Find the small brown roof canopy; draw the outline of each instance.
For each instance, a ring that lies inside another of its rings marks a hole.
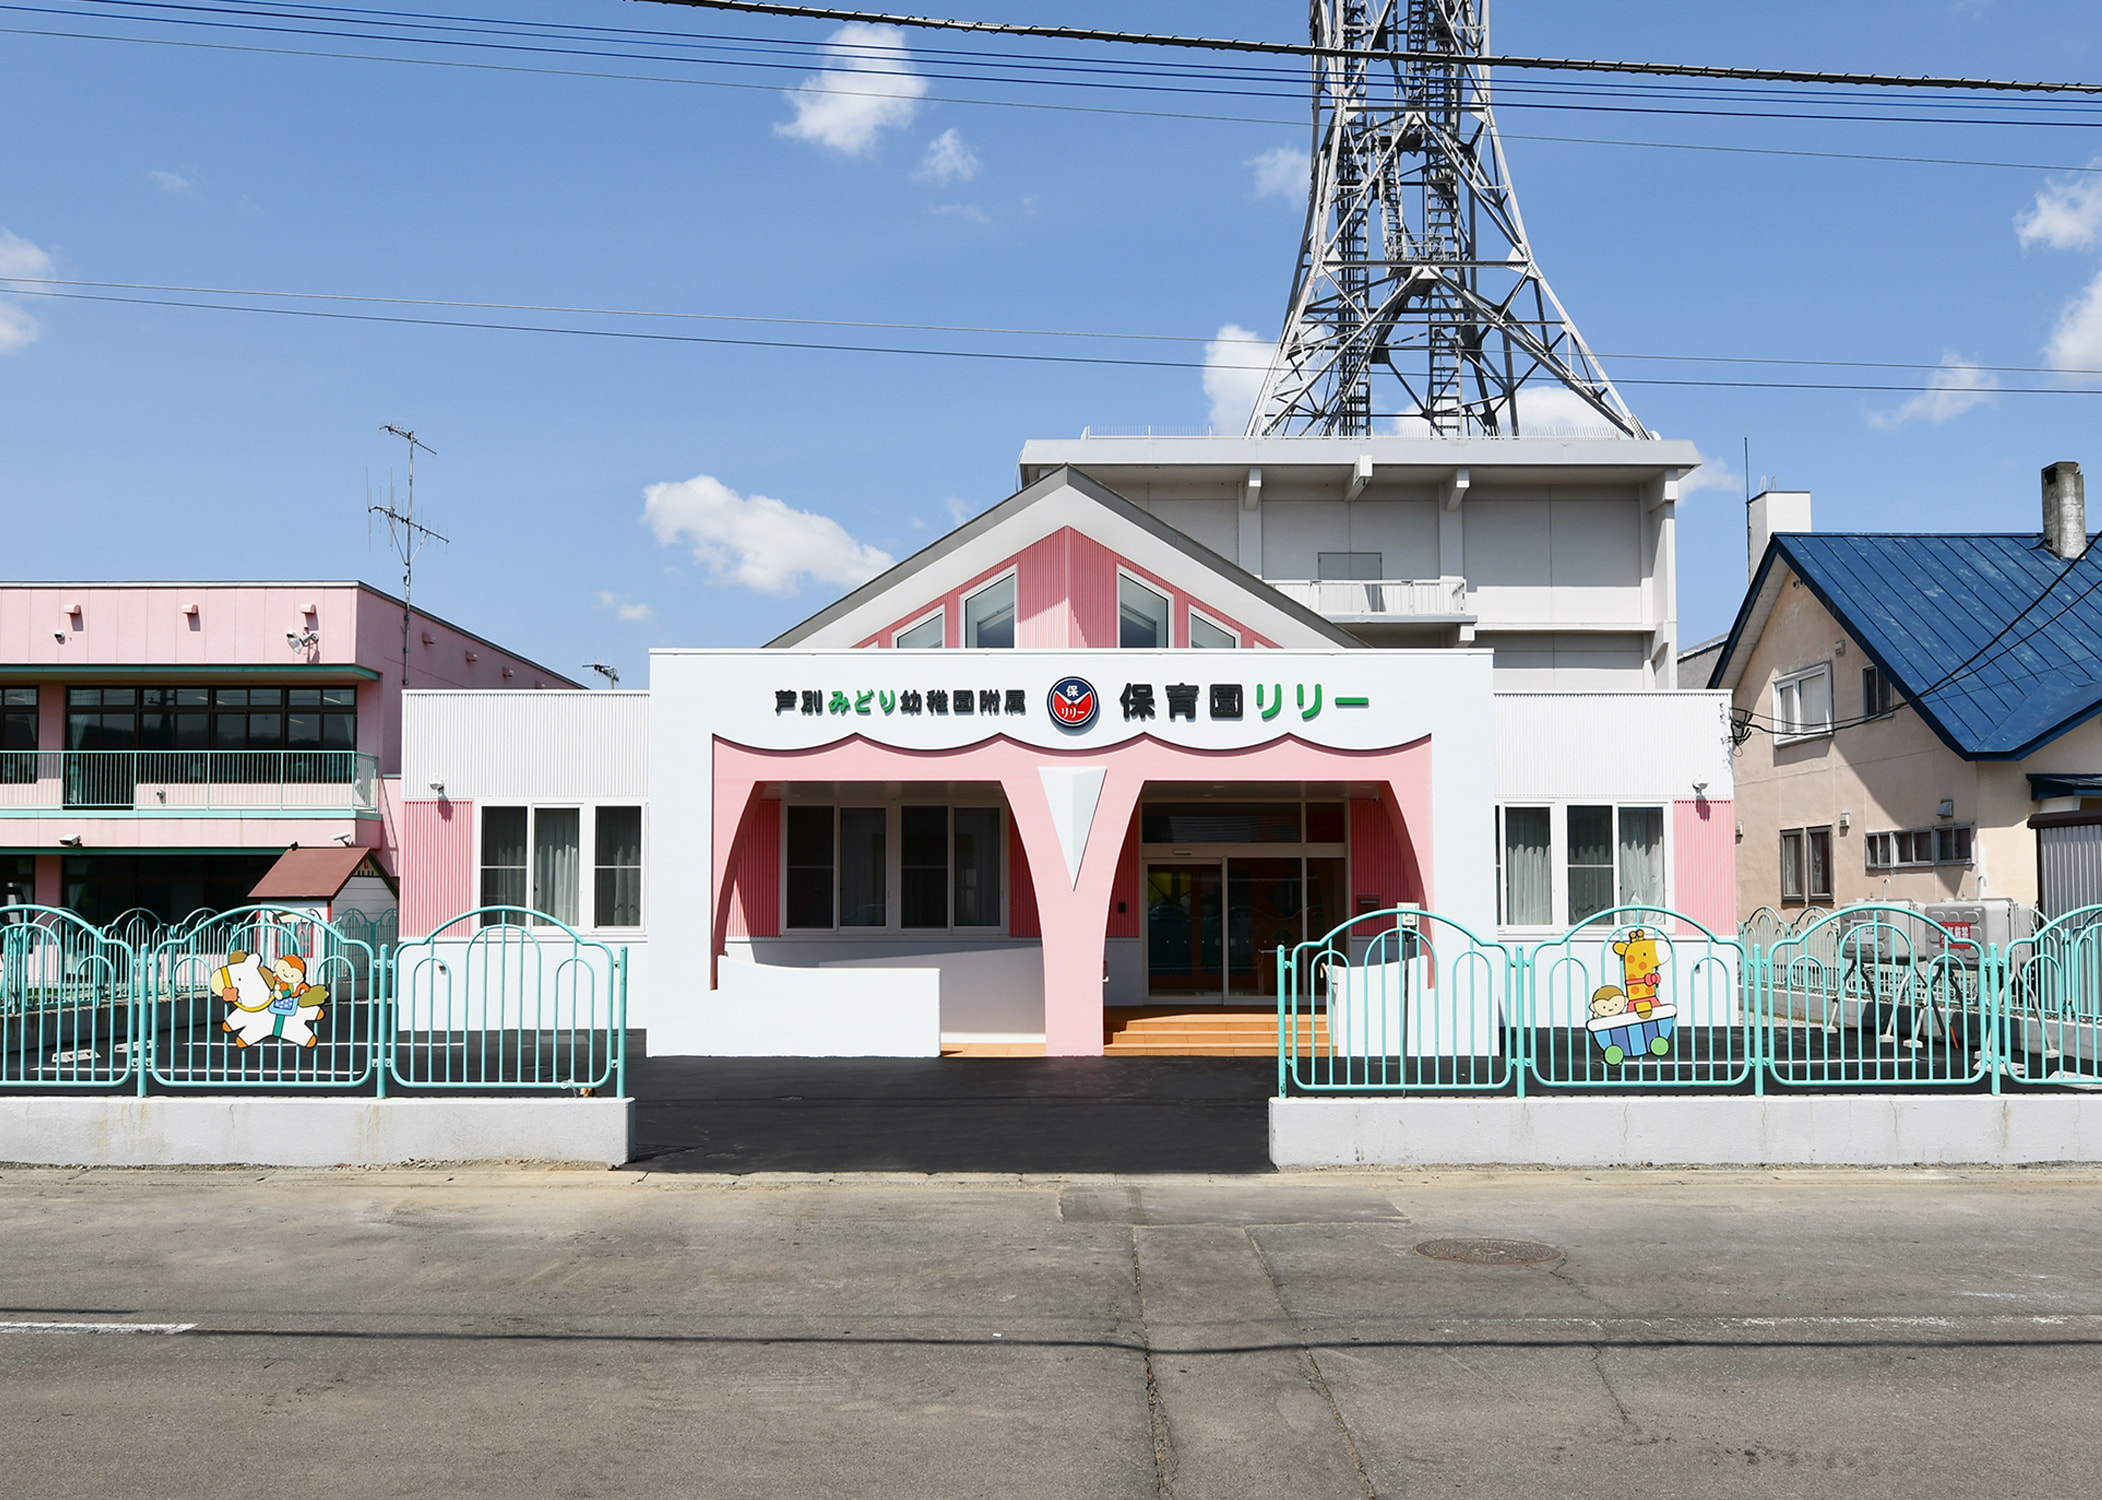
[[[386,879],[376,864],[369,864],[371,851],[362,847],[327,846],[307,849],[293,848],[286,851],[248,895],[256,902],[333,900],[355,874],[363,873]]]

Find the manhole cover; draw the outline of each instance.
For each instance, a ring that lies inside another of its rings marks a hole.
[[[1536,1265],[1563,1260],[1562,1252],[1551,1246],[1537,1242],[1487,1238],[1432,1239],[1416,1246],[1416,1252],[1432,1259],[1475,1265]]]

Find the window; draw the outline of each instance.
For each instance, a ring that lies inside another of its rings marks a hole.
[[[945,647],[945,610],[939,610],[896,634],[894,643],[895,649],[939,649]]]
[[[358,742],[355,686],[305,688],[73,687],[68,690],[66,744],[71,750],[216,751],[355,751]],[[241,763],[214,769],[215,780],[242,780]],[[274,761],[254,766],[255,776],[276,779],[280,766]],[[155,779],[183,779],[163,765],[150,769]],[[350,779],[341,767],[334,779]]]
[[[572,808],[534,808],[533,817],[533,907],[557,921],[573,927],[578,923],[580,868],[580,809]]]
[[[595,881],[593,923],[600,928],[641,926],[641,853],[642,809],[638,807],[599,807],[594,816]]]
[[[1833,899],[1832,863],[1832,830],[1828,827],[1786,830],[1780,834],[1781,874],[1781,894],[1783,902],[1829,901]]]
[[[1923,829],[1870,833],[1865,840],[1866,864],[1871,869],[1924,868],[1939,864],[1969,865],[1973,859],[1974,825],[1962,824]]]
[[[901,926],[912,929],[941,928],[949,926],[949,808],[945,807],[906,807],[901,810]]]
[[[1510,925],[1549,925],[1552,920],[1550,808],[1505,808],[1502,813],[1503,830],[1501,844],[1503,922]]]
[[[1614,906],[1615,876],[1613,837],[1613,811],[1611,807],[1571,806],[1566,814],[1569,923],[1574,926]]]
[[[1171,645],[1169,629],[1170,610],[1168,598],[1130,576],[1120,573],[1118,579],[1119,625],[1119,646],[1123,649],[1164,649]]]
[[[966,648],[1012,649],[1015,644],[1016,584],[1014,574],[1009,575],[968,597],[964,602],[964,622],[963,643]]]
[[[1783,678],[1776,684],[1774,696],[1774,725],[1776,742],[1784,742],[1831,733],[1831,683],[1829,667],[1822,664],[1815,668]]]
[[[1618,810],[1619,902],[1621,906],[1662,906],[1665,899],[1663,809],[1625,807]]]
[[[1238,649],[1241,643],[1237,634],[1200,614],[1194,609],[1189,613],[1189,647],[1196,649]]]
[[[0,688],[0,783],[28,783],[37,780],[37,756],[33,753],[39,748],[39,690],[36,686],[10,687]]]
[[[480,904],[485,907],[523,907],[527,905],[528,808],[520,807],[485,807],[482,812],[482,840]],[[484,926],[515,920],[509,913],[485,913],[482,920]]]
[[[956,808],[954,815],[954,888],[953,925],[957,927],[998,927],[1002,920],[1002,880],[1004,865],[1002,857],[1003,809],[996,807]]]
[[[1319,579],[1323,581],[1380,581],[1383,577],[1383,554],[1379,552],[1319,552],[1317,558]]]
[[[786,898],[785,923],[788,928],[829,928],[833,927],[834,865],[834,808],[791,805],[785,811],[786,851]]]
[[[1862,712],[1863,719],[1873,719],[1888,716],[1894,711],[1893,696],[1890,681],[1877,666],[1863,667],[1861,674],[1863,707]]]
[[[11,906],[35,904],[35,857],[31,855],[0,855],[0,912]]]
[[[888,923],[887,902],[887,808],[842,808],[839,812],[840,887],[839,892],[840,927],[885,927]]]

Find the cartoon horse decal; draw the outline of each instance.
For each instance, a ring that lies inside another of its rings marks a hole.
[[[307,984],[305,960],[297,955],[285,955],[266,966],[259,955],[236,949],[229,952],[227,964],[213,972],[212,989],[232,1007],[222,1027],[234,1037],[234,1045],[241,1049],[274,1037],[304,1048],[314,1048],[318,1040],[311,1026],[321,1020],[328,995],[327,987]]]

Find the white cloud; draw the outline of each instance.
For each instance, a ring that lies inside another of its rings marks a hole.
[[[974,204],[939,204],[931,207],[929,211],[937,216],[956,218],[982,228],[990,227],[992,223],[990,216]]]
[[[199,181],[196,176],[166,169],[155,169],[146,173],[147,181],[158,189],[173,196],[195,198],[198,194]]]
[[[39,279],[51,277],[55,268],[52,257],[37,245],[0,226],[0,293],[5,291],[4,283],[12,279]],[[16,303],[0,300],[0,355],[26,347],[40,336],[40,324],[28,311]]]
[[[644,622],[653,618],[654,612],[651,606],[645,602],[630,602],[626,596],[607,591],[600,591],[597,596],[600,607],[613,610],[621,620],[629,622]]]
[[[928,91],[928,80],[914,72],[906,52],[904,31],[894,26],[852,22],[843,26],[829,38],[827,69],[806,79],[787,95],[796,113],[795,120],[775,125],[776,133],[853,156],[866,154],[884,130],[905,127],[916,116],[919,99]]]
[[[953,180],[972,181],[978,174],[982,163],[956,129],[950,128],[929,142],[920,164],[914,173],[915,179],[945,184]]]
[[[1222,432],[1237,434],[1245,430],[1269,369],[1275,346],[1252,331],[1230,323],[1221,327],[1215,340],[1206,343],[1203,388],[1210,403],[1211,426]]]
[[[960,526],[977,514],[979,509],[970,502],[956,497],[949,497],[943,502],[952,526]]]
[[[2015,218],[2015,228],[2024,249],[2040,244],[2055,250],[2092,248],[2102,237],[2102,171],[2072,179],[2051,181],[2039,192],[2033,205]],[[2102,157],[2091,164],[2102,167]]]
[[[1619,432],[1618,428],[1580,395],[1566,386],[1558,384],[1525,384],[1518,391],[1518,415],[1520,432],[1534,436],[1578,432]]]
[[[1275,197],[1295,199],[1304,197],[1308,191],[1311,175],[1310,157],[1303,148],[1285,146],[1272,147],[1243,163],[1253,171],[1256,196],[1260,198]]]
[[[1890,412],[1870,413],[1869,424],[1880,429],[1893,429],[1923,418],[1940,426],[1983,404],[1989,404],[1999,384],[1997,377],[1950,351],[1930,379],[1927,389]]]
[[[684,482],[654,484],[645,489],[644,519],[662,544],[689,543],[696,559],[707,565],[713,576],[762,593],[785,595],[795,593],[804,577],[851,588],[889,567],[894,560],[889,553],[857,541],[831,517],[795,509],[780,500],[758,495],[742,497],[711,476],[701,475]]]
[[[1704,459],[1700,467],[1681,478],[1680,493],[1682,498],[1705,491],[1724,491],[1741,496],[1744,486],[1743,477],[1721,460]]]
[[[2053,368],[2063,371],[2090,371],[2102,367],[2102,275],[2098,275],[2064,310],[2045,349],[2046,357]]]

